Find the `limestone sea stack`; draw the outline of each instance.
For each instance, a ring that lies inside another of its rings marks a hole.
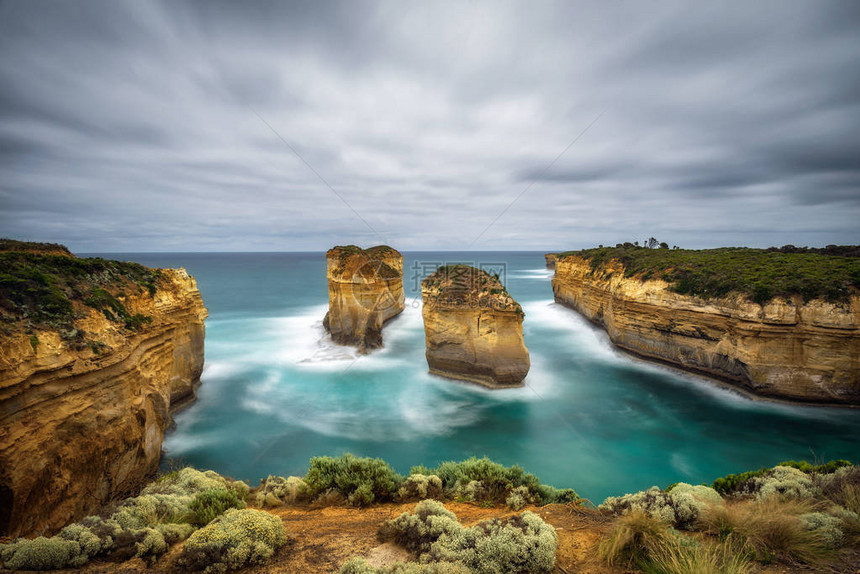
[[[521,386],[530,368],[529,353],[524,343],[522,325],[524,314],[521,307],[508,293],[498,278],[476,268],[464,265],[442,266],[422,282],[423,318],[425,331],[426,355],[430,373],[446,377],[473,382],[492,388]]]
[[[552,285],[556,301],[575,310],[604,328],[615,345],[636,355],[723,380],[759,395],[807,402],[860,404],[860,298],[855,292],[838,302],[817,298],[806,300],[799,295],[776,297],[755,302],[738,292],[710,298],[679,293],[660,276],[630,275],[620,261],[613,259],[598,264],[572,252],[558,258]]]
[[[553,253],[545,253],[546,269],[555,269],[556,267],[557,254]]]
[[[397,250],[383,245],[365,249],[352,245],[334,247],[326,253],[329,300],[329,309],[323,321],[324,326],[337,344],[356,346],[361,354],[382,346],[382,330],[384,323],[402,312],[406,306],[402,280],[403,257]]]
[[[149,269],[138,264],[96,259],[80,259],[53,246],[6,241],[0,247],[0,267],[4,272],[0,282],[0,537],[53,533],[70,522],[94,512],[114,500],[134,493],[157,470],[164,433],[178,404],[193,400],[203,366],[206,310],[194,279],[182,269]]]

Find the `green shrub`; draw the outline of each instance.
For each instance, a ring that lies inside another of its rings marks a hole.
[[[286,478],[278,476],[269,475],[265,480],[261,479],[261,485],[255,494],[255,498],[257,505],[262,507],[269,506],[280,506],[286,504],[291,504],[303,499],[307,498],[308,487],[304,480],[298,477],[290,477]]]
[[[504,503],[513,491],[519,487],[525,487],[535,504],[573,502],[580,499],[572,489],[559,490],[547,485],[542,485],[536,476],[526,472],[519,466],[506,467],[485,457],[479,459],[474,457],[460,462],[449,461],[441,463],[437,468],[431,469],[421,466],[413,467],[410,475],[436,475],[441,479],[443,489],[446,495],[479,502],[486,501]]]
[[[248,492],[248,486],[242,482],[232,481],[210,471],[203,472],[190,468],[185,468],[145,487],[139,496],[127,499],[116,505],[108,517],[90,516],[66,527],[56,537],[32,540],[20,539],[4,546],[0,557],[7,568],[17,569],[9,564],[27,564],[29,569],[39,569],[40,560],[49,565],[43,568],[80,567],[94,557],[109,555],[112,559],[121,560],[138,557],[151,562],[166,551],[169,545],[187,538],[196,528],[187,521],[195,516],[191,506],[200,494],[200,508],[209,512],[224,501],[241,501]],[[44,559],[39,558],[38,553],[44,554]],[[214,497],[208,493],[218,491]]]
[[[276,550],[286,542],[286,533],[282,522],[279,518],[264,511],[249,509],[240,510],[230,509],[219,517],[190,536],[186,542],[179,564],[189,570],[205,570],[205,572],[224,572],[241,568],[245,566],[267,563]]]
[[[197,493],[188,506],[193,515],[191,522],[198,526],[204,526],[228,509],[233,508],[241,509],[246,507],[244,501],[240,500],[235,490],[229,490],[222,488],[216,488]]]
[[[471,573],[490,574],[501,574],[509,572],[534,573],[551,571],[554,565],[557,542],[556,531],[531,512],[525,512],[505,520],[495,519],[482,522],[472,527],[466,528],[459,523],[454,515],[441,504],[432,500],[426,500],[419,503],[412,514],[406,513],[393,520],[386,522],[380,530],[380,536],[384,539],[392,539],[417,554],[422,563],[448,563],[466,567]]]
[[[645,491],[616,497],[609,497],[598,508],[616,514],[627,514],[633,512],[638,512],[680,528],[690,528],[695,524],[703,510],[709,506],[722,504],[722,498],[715,490],[705,486],[695,486],[684,483],[678,483],[668,492],[662,490],[655,486]]]
[[[12,570],[49,570],[63,568],[71,566],[81,566],[88,561],[86,554],[82,554],[81,547],[77,542],[55,537],[49,538],[39,537],[32,540],[22,539],[10,544],[0,546],[0,555],[4,568]]]
[[[739,487],[738,492],[753,495],[760,500],[772,497],[811,498],[817,495],[821,492],[813,482],[812,478],[804,472],[793,467],[785,466],[777,466],[761,476],[754,477]]]
[[[441,479],[436,475],[410,474],[403,482],[398,492],[398,498],[402,500],[418,499],[439,498],[443,495],[442,483]]]
[[[335,490],[345,497],[352,506],[365,506],[377,501],[393,500],[404,477],[398,474],[382,459],[360,458],[348,453],[340,457],[315,457],[311,459],[309,471],[304,479],[309,497],[314,498],[330,490]]]
[[[824,476],[838,472],[841,468],[851,468],[852,464],[845,460],[834,460],[818,465],[811,464],[806,461],[797,461],[792,460],[782,462],[772,468],[766,468],[735,474],[730,474],[715,480],[711,486],[722,495],[732,494],[740,490],[742,494],[747,494],[752,484],[751,479],[767,475],[777,467],[790,467],[809,474]]]
[[[842,527],[843,522],[841,518],[822,512],[813,512],[800,515],[799,519],[803,525],[807,530],[816,532],[820,534],[825,544],[830,548],[837,548],[842,544],[844,537],[844,533]]]

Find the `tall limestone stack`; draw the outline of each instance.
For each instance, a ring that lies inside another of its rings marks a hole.
[[[339,344],[356,346],[361,354],[382,346],[382,328],[385,322],[402,312],[405,307],[405,297],[403,289],[403,256],[396,250],[386,245],[363,249],[353,245],[335,247],[326,252],[329,299],[329,309],[323,321],[325,329],[331,334],[333,340]]]
[[[558,258],[552,285],[556,301],[575,310],[603,327],[617,346],[636,355],[730,382],[748,391],[767,396],[809,402],[860,404],[860,297],[855,293],[844,302],[829,302],[819,298],[805,301],[799,296],[774,298],[761,305],[738,293],[710,299],[676,293],[660,278],[626,277],[624,266],[616,259],[594,266],[591,261],[573,253]]]
[[[473,382],[492,388],[521,386],[530,368],[529,353],[524,343],[522,325],[524,314],[521,307],[508,293],[497,277],[476,268],[464,265],[442,266],[422,282],[423,313],[426,347],[426,356],[431,374]]]
[[[206,310],[194,280],[182,269],[151,270],[139,265],[99,259],[78,259],[69,254],[6,241],[0,247],[0,267],[5,271],[0,283],[0,458],[0,536],[48,534],[118,498],[133,493],[158,469],[162,440],[176,404],[193,400],[203,366]]]
[[[555,269],[556,267],[557,254],[553,253],[545,253],[546,269]]]

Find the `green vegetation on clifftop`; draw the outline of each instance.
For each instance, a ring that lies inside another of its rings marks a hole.
[[[657,248],[653,249],[626,244],[613,247],[603,247],[559,253],[556,257],[578,256],[588,260],[593,273],[614,259],[624,265],[624,277],[637,277],[642,280],[661,279],[669,283],[672,290],[680,294],[712,298],[722,297],[732,292],[737,292],[762,305],[774,297],[802,296],[805,302],[819,297],[832,302],[846,302],[851,294],[860,288],[860,257],[855,256],[859,250],[849,246],[817,250],[785,247],[780,249],[724,248],[697,250]]]
[[[101,310],[108,319],[123,324],[127,329],[135,330],[148,321],[148,317],[128,312],[120,299],[128,292],[147,292],[154,296],[159,279],[159,271],[147,268],[137,263],[116,261],[99,258],[77,258],[73,256],[52,254],[64,247],[51,244],[31,244],[46,246],[41,251],[27,244],[27,250],[14,250],[19,243],[3,240],[8,250],[0,252],[0,321],[5,324],[20,323],[28,327],[44,327],[58,329],[71,329],[75,318],[75,302]]]

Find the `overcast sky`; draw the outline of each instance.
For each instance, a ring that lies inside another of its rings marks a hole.
[[[725,2],[362,2],[300,2],[0,1],[0,236],[65,243],[74,251],[265,251],[320,250],[342,243],[389,244],[400,249],[568,249],[655,237],[683,247],[797,245],[860,243],[860,2],[753,1]]]

